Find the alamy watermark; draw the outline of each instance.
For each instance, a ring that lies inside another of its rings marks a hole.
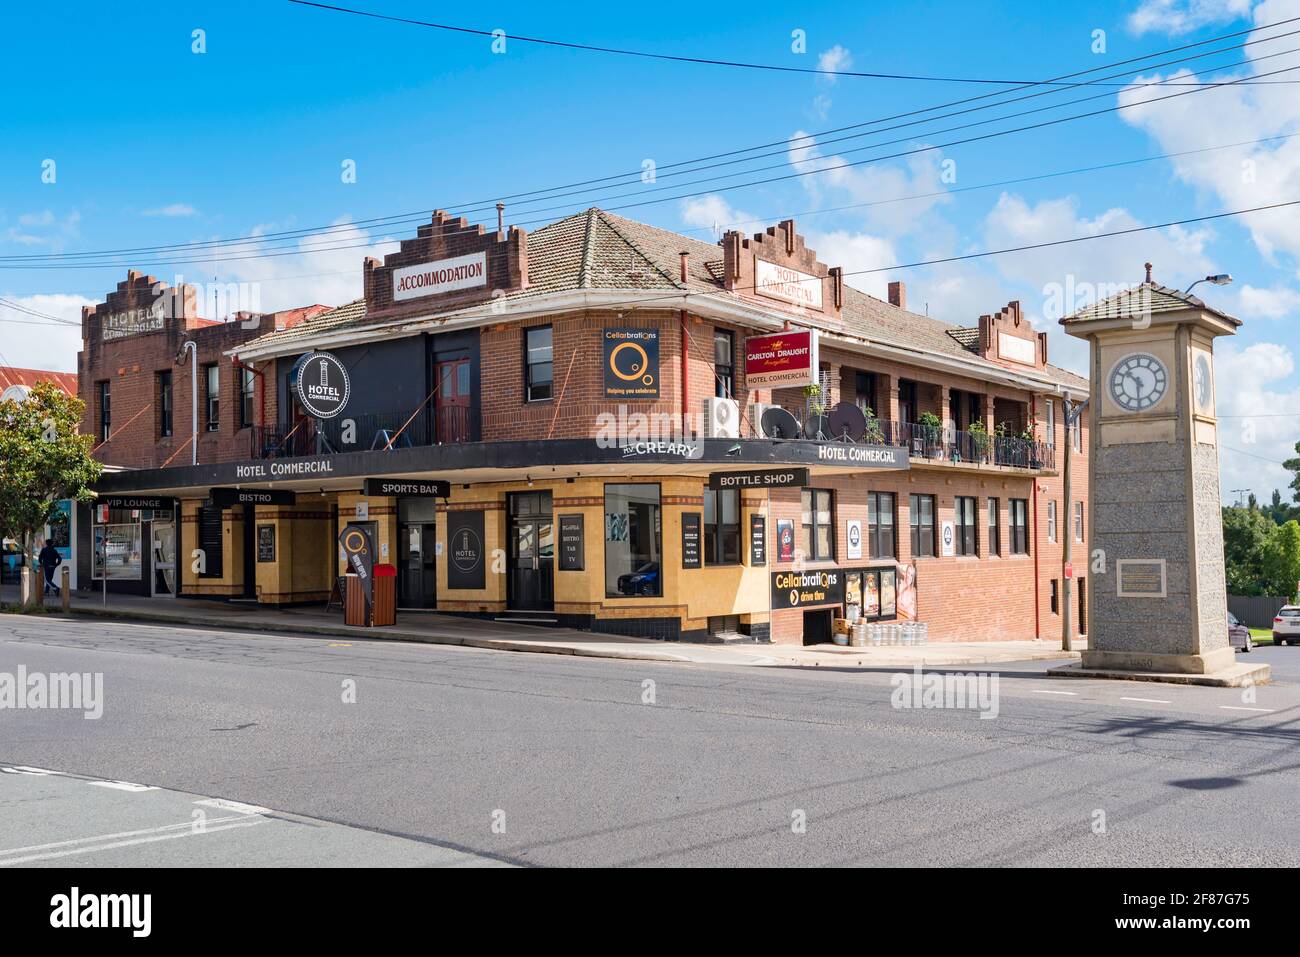
[[[997,718],[999,711],[999,675],[987,673],[924,673],[918,664],[911,673],[902,672],[891,676],[891,705],[897,709],[949,709],[978,710],[980,719]]]
[[[28,672],[25,666],[19,665],[14,672],[0,671],[0,710],[82,710],[84,719],[95,720],[103,715],[103,673],[54,673]]]

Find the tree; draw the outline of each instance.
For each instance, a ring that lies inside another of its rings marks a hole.
[[[1265,594],[1264,581],[1264,559],[1266,549],[1276,529],[1275,524],[1266,512],[1242,508],[1222,508],[1226,580],[1228,593],[1238,595],[1254,595]]]
[[[1300,502],[1300,441],[1297,441],[1294,447],[1298,457],[1286,460],[1282,464],[1284,468],[1296,474],[1288,486],[1294,491],[1293,498],[1295,501]]]
[[[35,558],[36,532],[54,517],[58,500],[70,498],[87,504],[95,497],[88,487],[99,478],[103,466],[90,456],[94,438],[77,434],[85,404],[48,382],[39,382],[22,401],[8,400],[0,403],[0,533],[20,542],[25,567],[30,568]],[[32,589],[29,602],[40,592]]]
[[[1270,536],[1263,553],[1263,576],[1267,594],[1294,597],[1300,580],[1300,522],[1292,520],[1276,527]]]

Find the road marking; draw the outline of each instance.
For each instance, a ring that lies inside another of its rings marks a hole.
[[[328,643],[328,647],[335,648],[350,648],[354,646],[350,643],[342,643],[332,642]]]
[[[1043,694],[1077,696],[1078,692],[1058,691],[1036,690],[1032,693]]]
[[[12,767],[0,767],[0,772],[36,776],[60,776],[62,772],[26,766],[14,766]]]
[[[159,789],[155,786],[149,786],[121,781],[94,780],[86,782],[91,785],[134,793],[150,791]]]
[[[1152,703],[1167,704],[1172,703],[1168,700],[1162,699],[1153,699],[1137,697],[1121,697],[1120,700],[1137,702]]]
[[[220,810],[231,811],[247,815],[254,815],[271,813],[270,809],[263,807],[221,799],[204,799],[193,801],[195,805],[214,808]]]
[[[133,840],[126,840],[110,843],[30,855],[18,858],[0,859],[0,866],[8,866],[27,863],[39,860],[47,860],[157,842],[165,840],[210,834],[216,832],[268,823],[268,819],[260,817],[242,818],[236,822],[217,827],[208,826],[199,832],[189,823],[182,825],[187,830],[150,836]]]
[[[18,847],[0,851],[0,860],[16,854],[37,851],[45,851],[77,845],[173,832],[187,829],[194,830],[195,824],[191,821],[177,823],[155,827],[66,840],[38,845]],[[246,820],[243,815],[215,818],[207,822],[207,827],[211,830],[211,825]]]
[[[1240,706],[1220,706],[1221,709],[1228,710],[1233,710],[1255,712],[1274,713],[1275,709],[1246,707]]]

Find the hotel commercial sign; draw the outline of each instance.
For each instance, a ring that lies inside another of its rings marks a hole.
[[[164,330],[165,316],[164,300],[161,296],[150,305],[105,315],[101,322],[101,339],[106,342],[146,333],[158,332]]]
[[[756,258],[754,262],[755,290],[757,294],[807,308],[821,310],[823,306],[822,278],[782,265]]]
[[[486,252],[481,251],[473,254],[398,268],[392,272],[394,301],[402,301],[462,290],[486,286]]]

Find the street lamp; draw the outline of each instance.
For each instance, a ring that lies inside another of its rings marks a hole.
[[[1184,292],[1185,295],[1189,294],[1194,287],[1202,282],[1209,282],[1213,284],[1221,286],[1233,283],[1233,277],[1229,274],[1216,274],[1207,276],[1192,283]]]

